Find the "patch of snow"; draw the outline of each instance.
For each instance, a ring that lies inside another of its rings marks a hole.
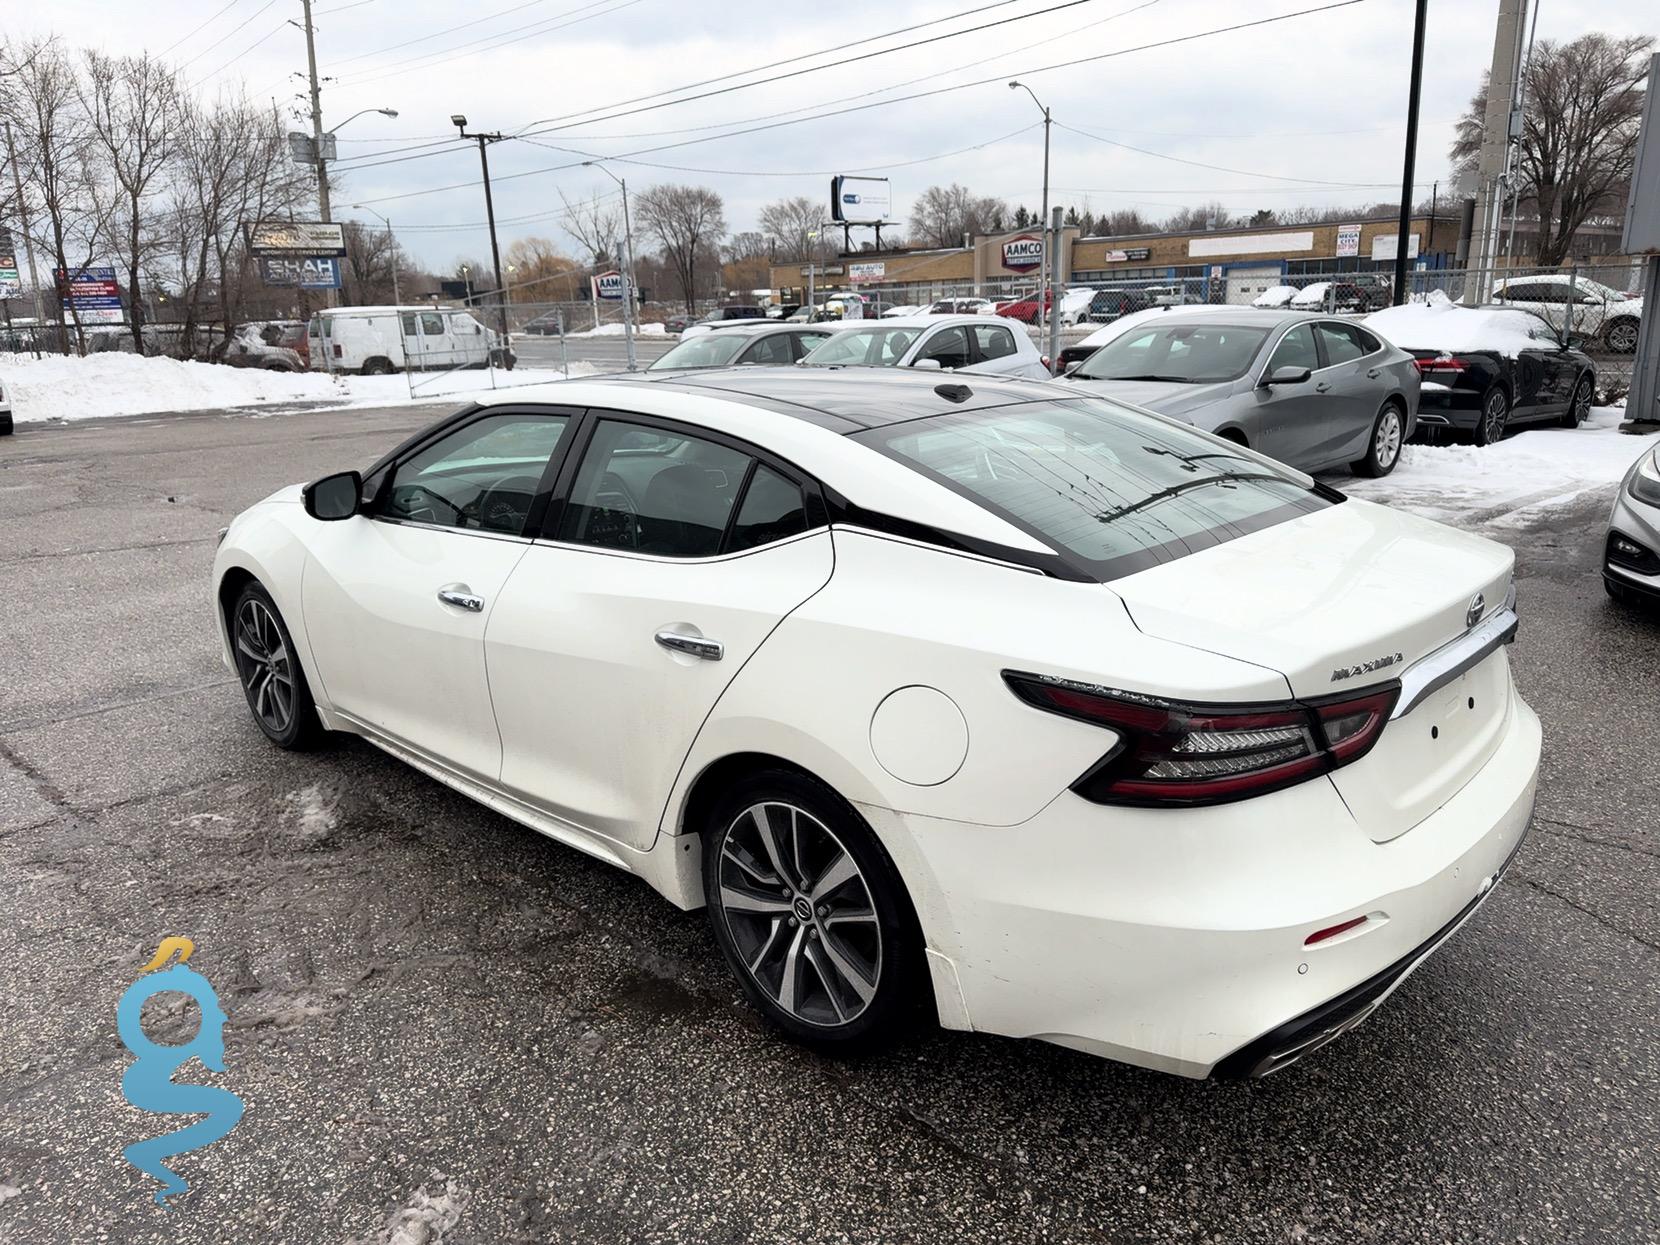
[[[0,353],[0,369],[17,423],[104,418],[129,415],[227,409],[245,411],[276,404],[359,407],[447,401],[459,395],[566,379],[562,371],[549,368],[521,368],[505,373],[482,370],[437,374],[370,376],[280,372],[105,351],[85,357]],[[571,376],[591,375],[600,369],[582,362],[571,364]]]
[[[1401,349],[1455,352],[1462,350],[1495,350],[1514,358],[1523,349],[1538,349],[1544,343],[1535,334],[1545,329],[1539,318],[1524,311],[1501,308],[1469,308],[1452,303],[1442,291],[1433,291],[1426,300],[1383,309],[1365,317],[1364,323]]]
[[[1290,306],[1298,308],[1318,308],[1323,306],[1327,293],[1333,282],[1314,282],[1295,292],[1289,300]]]
[[[1298,294],[1298,288],[1286,285],[1280,285],[1266,289],[1251,301],[1253,306],[1265,308],[1278,308],[1286,306]]]
[[[405,1205],[392,1213],[381,1232],[374,1237],[354,1239],[350,1245],[440,1245],[445,1235],[459,1224],[467,1199],[465,1191],[457,1184],[435,1172],[430,1181],[417,1189]],[[437,1192],[429,1192],[429,1184],[436,1185],[442,1182]]]
[[[567,337],[579,338],[620,337],[625,336],[625,326],[620,323],[606,323],[595,328],[567,333]],[[667,335],[666,327],[661,323],[643,323],[636,326],[637,335],[643,337],[662,337]]]
[[[1618,482],[1634,461],[1660,443],[1660,434],[1638,437],[1617,432],[1624,413],[1618,408],[1596,407],[1578,429],[1531,428],[1519,431],[1494,446],[1412,444],[1403,448],[1400,463],[1392,474],[1377,480],[1357,478],[1333,481],[1345,493],[1405,509],[1460,527],[1519,525]]]

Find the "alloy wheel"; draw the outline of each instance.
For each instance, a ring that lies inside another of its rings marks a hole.
[[[243,602],[236,616],[234,639],[238,671],[252,711],[272,734],[281,735],[288,729],[293,717],[295,702],[294,674],[291,657],[278,624],[270,609],[259,600],[250,598]]]
[[[1503,393],[1496,390],[1488,396],[1483,411],[1483,429],[1486,441],[1494,444],[1502,438],[1507,421],[1508,411],[1508,403]]]
[[[1639,335],[1637,325],[1630,321],[1623,320],[1609,328],[1606,335],[1606,342],[1609,350],[1615,353],[1634,353]]]
[[[1583,423],[1589,418],[1592,400],[1592,386],[1589,378],[1582,378],[1575,391],[1573,399],[1573,420],[1576,425]]]
[[[1400,453],[1402,438],[1402,425],[1398,411],[1391,405],[1384,412],[1379,422],[1374,441],[1374,455],[1379,467],[1386,471],[1393,466]]]
[[[851,1023],[869,1007],[881,980],[883,949],[880,927],[868,882],[847,847],[828,827],[804,810],[782,801],[752,804],[734,819],[720,839],[718,907],[747,975],[781,1010],[802,1023],[825,1028]]]

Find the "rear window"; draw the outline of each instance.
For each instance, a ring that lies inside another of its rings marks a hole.
[[[859,439],[975,501],[1051,545],[1096,578],[1110,581],[1334,504],[1300,477],[1175,424],[1095,398],[1016,404],[901,423],[856,434]]]
[[[752,340],[745,334],[708,332],[684,339],[648,366],[647,370],[669,370],[683,368],[719,367],[730,363],[740,350]]]

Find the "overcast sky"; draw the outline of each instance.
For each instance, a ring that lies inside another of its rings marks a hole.
[[[546,132],[490,148],[501,239],[546,235],[577,251],[558,226],[559,190],[575,196],[615,190],[600,170],[568,166],[590,155],[630,156],[611,166],[638,188],[663,179],[703,183],[723,195],[730,229],[752,228],[761,204],[794,193],[827,200],[830,173],[861,171],[891,177],[897,217],[928,184],[956,181],[1037,210],[1043,165],[1038,108],[1003,82],[1018,73],[1053,111],[1053,200],[1103,210],[1132,205],[1153,216],[1215,197],[1235,210],[1398,197],[1414,5],[1408,0],[1363,0],[1320,13],[1062,68],[1044,67],[1315,7],[1331,0],[979,0],[932,2],[712,0],[316,0],[325,125],[336,125],[361,108],[395,107],[398,118],[364,115],[342,129],[335,215],[372,219],[348,205],[367,202],[389,217],[406,247],[431,267],[488,254],[476,148],[454,141],[449,115],[463,112],[477,129]],[[71,45],[165,54],[205,93],[242,86],[255,98],[299,109],[305,63],[300,0],[6,0],[6,32],[15,38],[56,33]],[[1497,0],[1435,0],[1430,6],[1418,172],[1422,195],[1444,174],[1451,129],[1490,59]],[[1565,41],[1587,32],[1660,34],[1660,3],[1541,0],[1538,37]],[[693,102],[635,109],[924,39],[937,41]],[[986,84],[736,136],[720,134],[986,78]],[[929,21],[936,25],[832,52],[826,49]],[[680,91],[676,89],[790,59],[784,66]],[[936,36],[1001,20],[1005,24],[950,39]]]

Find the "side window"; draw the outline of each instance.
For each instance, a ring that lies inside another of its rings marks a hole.
[[[917,361],[928,359],[937,360],[942,368],[967,368],[970,363],[969,347],[966,329],[963,325],[954,325],[941,330],[929,338],[917,355]]]
[[[763,337],[751,345],[738,359],[739,364],[762,365],[786,365],[795,361],[787,334],[772,334]]]
[[[1350,330],[1354,333],[1364,353],[1369,355],[1382,349],[1381,342],[1377,338],[1367,331],[1357,326],[1350,326]]]
[[[972,330],[976,345],[981,359],[987,361],[1016,354],[1016,345],[1011,332],[1006,328],[993,325],[975,325]]]
[[[800,333],[790,335],[795,351],[795,358],[803,357],[829,337],[828,333]]]
[[[588,446],[560,520],[558,539],[572,543],[674,557],[703,557],[718,554],[735,499],[751,461],[747,455],[712,442],[615,420],[600,420]]]
[[[445,328],[443,317],[436,313],[419,313],[421,332],[427,336],[440,336],[444,334]]]
[[[1268,373],[1282,367],[1305,367],[1315,371],[1320,366],[1312,332],[1308,324],[1301,324],[1289,331],[1275,348],[1268,365]]]
[[[757,465],[738,513],[727,547],[728,552],[750,549],[806,530],[807,524],[802,489],[768,467]]]
[[[520,535],[542,477],[569,424],[567,415],[519,413],[487,416],[465,425],[396,465],[380,513],[387,518],[465,529]]]
[[[1328,367],[1359,360],[1367,352],[1362,348],[1357,335],[1351,326],[1333,322],[1321,322],[1314,327],[1324,347]]]
[[[401,318],[402,322],[402,332],[405,337],[414,337],[417,332],[417,317],[415,313],[404,313]]]

